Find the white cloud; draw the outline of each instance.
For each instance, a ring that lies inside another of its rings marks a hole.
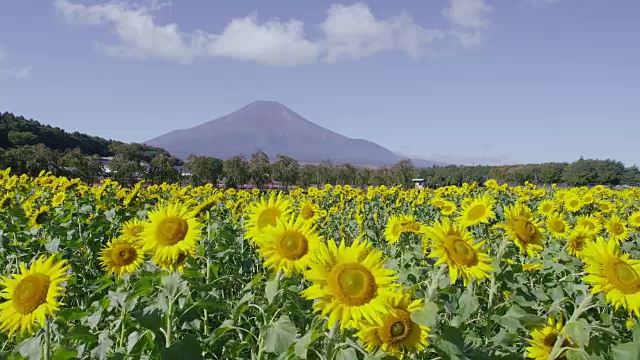
[[[185,63],[189,63],[198,58],[223,57],[269,65],[294,65],[321,62],[332,63],[342,60],[354,60],[389,51],[401,51],[413,58],[418,58],[434,51],[436,42],[450,40],[459,42],[466,48],[480,41],[473,36],[489,24],[485,15],[493,9],[479,0],[452,0],[447,16],[455,25],[469,24],[473,31],[458,34],[446,29],[428,29],[418,24],[406,13],[384,19],[377,19],[366,4],[360,3],[349,5],[333,4],[327,11],[325,20],[316,26],[319,36],[315,39],[308,38],[305,34],[303,21],[296,19],[259,21],[256,13],[231,20],[219,34],[196,31],[189,33],[180,30],[177,23],[159,24],[153,12],[169,4],[152,1],[145,4],[113,0],[109,2],[90,5],[77,4],[67,0],[54,0],[55,7],[68,23],[89,26],[105,26],[111,29],[118,41],[113,44],[99,44],[99,49],[112,56],[140,58],[157,58]]]
[[[470,29],[487,29],[491,23],[488,17],[494,10],[492,6],[488,5],[482,0],[450,0],[449,6],[444,10],[444,14],[453,24]]]
[[[0,77],[6,76],[13,77],[19,79],[27,78],[31,76],[31,72],[32,68],[31,66],[26,66],[16,67],[8,65],[6,59],[8,58],[7,53],[4,46],[0,45]]]

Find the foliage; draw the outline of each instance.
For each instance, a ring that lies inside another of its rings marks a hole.
[[[270,180],[272,171],[271,167],[270,160],[267,154],[260,150],[256,150],[251,156],[248,169],[249,177],[254,186],[258,188],[263,188],[266,183]]]

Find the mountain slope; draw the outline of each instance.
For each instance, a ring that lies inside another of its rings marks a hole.
[[[356,165],[370,165],[374,166],[391,165],[402,158],[389,150],[370,141],[349,138],[312,123],[280,103],[271,101],[256,101],[230,114],[188,129],[173,131],[145,142],[145,144],[166,149],[174,156],[184,159],[191,154],[213,156],[225,159],[240,153],[248,155],[258,149],[263,150],[272,160],[279,153],[288,155],[302,162],[317,163],[328,158],[335,164],[347,162]]]

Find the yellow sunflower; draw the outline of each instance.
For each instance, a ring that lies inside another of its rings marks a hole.
[[[453,285],[460,275],[465,286],[473,279],[479,279],[488,278],[493,268],[490,264],[491,260],[487,254],[481,251],[484,241],[475,244],[471,233],[467,231],[459,224],[451,223],[446,217],[442,221],[434,226],[426,228],[425,233],[428,238],[432,241],[431,246],[431,251],[428,257],[438,259],[435,265],[447,264],[451,281]]]
[[[495,199],[487,193],[486,193],[479,197],[475,198],[465,206],[462,207],[460,216],[456,219],[463,227],[467,227],[482,223],[488,223],[495,215],[493,208],[495,204]]]
[[[628,222],[631,226],[636,228],[640,228],[640,211],[635,211],[635,212],[631,214],[628,218]],[[2,207],[0,204],[0,208]]]
[[[371,245],[367,242],[356,239],[348,248],[343,241],[338,245],[332,240],[326,245],[322,244],[319,248],[315,261],[310,263],[310,269],[304,273],[306,279],[314,284],[302,292],[304,298],[317,300],[313,306],[315,311],[320,311],[322,316],[328,316],[328,328],[339,322],[341,331],[363,321],[367,321],[371,323],[382,323],[382,317],[390,312],[390,306],[387,300],[398,286],[395,282],[397,278],[393,270],[384,267],[385,261],[382,252],[372,249]]]
[[[111,240],[101,251],[100,260],[104,269],[112,274],[120,276],[132,273],[138,269],[143,264],[144,254],[141,247],[136,239],[122,237]]]
[[[541,329],[536,329],[531,332],[531,339],[528,340],[529,346],[526,348],[527,352],[527,358],[538,360],[548,360],[555,343],[563,330],[563,322],[560,317],[557,321],[550,317],[547,321],[547,326]],[[576,344],[572,342],[570,338],[565,338],[562,345],[563,348],[577,348]],[[558,359],[563,359],[565,350],[559,353]]]
[[[143,250],[154,254],[153,261],[170,262],[175,262],[181,253],[187,253],[194,250],[201,235],[201,226],[194,213],[181,204],[177,203],[159,208],[148,214],[149,222],[145,224],[142,234]]]
[[[274,227],[269,227],[265,228],[262,235],[254,240],[258,246],[257,252],[265,259],[264,266],[275,271],[282,271],[288,275],[301,273],[308,268],[310,262],[322,242],[322,239],[317,232],[315,227],[312,222],[306,220],[301,215],[297,216],[292,216],[287,219],[278,218],[278,224]]]
[[[442,214],[442,215],[447,216],[452,215],[457,209],[457,208],[454,202],[450,201],[445,201],[445,202],[440,209]]]
[[[300,213],[304,220],[312,221],[313,222],[326,215],[326,211],[322,210],[318,205],[308,200],[304,200],[299,203]]]
[[[551,215],[556,209],[557,211],[557,206],[555,201],[551,199],[546,199],[542,201],[541,201],[537,209],[540,214],[546,217],[547,216]]]
[[[70,268],[65,260],[54,262],[54,256],[46,258],[42,256],[33,262],[28,270],[24,262],[20,264],[20,273],[10,277],[0,276],[0,285],[3,289],[0,293],[0,297],[7,300],[0,304],[0,331],[8,331],[11,336],[15,331],[33,333],[35,323],[44,324],[48,316],[52,316],[58,311],[61,304],[56,298],[62,296],[64,290],[62,284],[71,278],[67,273]]]
[[[567,234],[570,230],[570,226],[568,223],[560,213],[552,213],[548,215],[545,223],[546,229],[552,237],[556,239],[560,239],[565,238]]]
[[[540,225],[538,220],[534,218],[529,208],[522,204],[508,206],[505,210],[505,214],[506,224],[502,225],[506,229],[507,233],[519,248],[521,253],[526,252],[529,256],[533,256],[543,250],[542,241],[542,233],[539,227]]]
[[[246,224],[246,238],[253,241],[253,239],[261,235],[264,229],[269,226],[276,226],[278,218],[282,217],[286,217],[290,214],[292,207],[289,201],[283,198],[282,193],[272,193],[267,200],[263,198],[260,202],[250,204],[248,209],[249,215]]]
[[[186,260],[195,253],[193,250],[188,250],[179,252],[177,258],[174,260],[165,258],[161,258],[157,256],[152,257],[152,262],[161,269],[171,271],[175,270],[182,274],[186,265]]]
[[[602,201],[597,202],[599,210],[603,213],[609,213],[615,210],[615,206],[610,202],[602,200]]]
[[[619,242],[627,240],[629,236],[629,230],[626,225],[623,219],[616,215],[614,215],[605,223],[605,227],[609,235],[610,239],[614,240]]]
[[[122,236],[126,238],[132,239],[136,241],[140,241],[145,226],[145,222],[143,220],[136,218],[128,221],[123,224],[121,232]]]
[[[584,205],[584,204],[580,198],[576,195],[571,195],[565,198],[564,203],[565,208],[570,212],[576,212],[580,210]]]
[[[60,191],[55,194],[52,200],[52,201],[51,205],[54,207],[58,207],[63,203],[66,198],[66,193],[62,191]]]
[[[386,239],[389,244],[394,244],[399,240],[402,233],[420,233],[422,228],[421,224],[417,221],[413,215],[397,214],[392,216],[388,219],[384,234]]]
[[[50,208],[47,206],[42,206],[32,213],[30,217],[29,224],[31,228],[37,228],[41,227],[44,223],[48,221],[50,217],[50,212],[49,214]]]
[[[640,317],[640,260],[630,259],[629,254],[621,254],[618,242],[611,239],[605,241],[601,236],[594,242],[590,243],[584,251],[583,261],[585,262],[585,271],[589,274],[582,278],[584,281],[593,285],[592,293],[596,293],[601,292],[605,293],[606,299],[616,309],[622,306],[630,313],[634,313]]]
[[[599,233],[602,229],[602,225],[601,221],[592,214],[586,215],[581,215],[577,217],[576,222],[576,226],[582,226],[586,228],[591,231],[594,235]]]
[[[359,324],[359,330],[356,335],[365,350],[371,353],[379,349],[388,354],[400,357],[408,352],[417,352],[424,351],[428,345],[427,340],[429,334],[430,328],[425,326],[418,325],[411,320],[411,313],[421,309],[423,306],[423,299],[419,300],[411,301],[412,293],[400,290],[389,297],[389,302],[392,312],[382,317],[382,323],[377,324],[365,323]]]
[[[632,226],[635,228],[640,228],[640,210],[637,210],[631,214],[627,220],[630,223],[628,224]],[[2,207],[1,205],[0,208]]]
[[[577,257],[581,257],[582,252],[585,247],[592,239],[593,235],[591,231],[586,228],[581,226],[577,226],[568,234],[567,238],[568,250],[570,254]]]

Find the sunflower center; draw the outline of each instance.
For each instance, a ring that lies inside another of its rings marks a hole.
[[[562,221],[554,220],[550,223],[551,227],[555,232],[561,233],[565,231],[565,226],[563,222]]]
[[[163,219],[160,223],[157,230],[158,240],[159,243],[166,246],[171,246],[176,244],[184,239],[188,231],[189,227],[187,221],[179,217],[174,216]]]
[[[297,260],[305,256],[308,252],[308,241],[306,237],[298,231],[292,230],[288,230],[278,236],[276,243],[277,249],[279,254],[283,257],[290,260]]]
[[[550,212],[553,208],[553,204],[545,203],[542,208],[542,212],[546,212],[544,213]]]
[[[420,230],[420,226],[414,221],[405,221],[407,222],[403,222],[402,225],[403,229],[405,229],[412,232],[417,232]]]
[[[569,202],[570,207],[575,208],[579,206],[579,201],[577,199],[574,199],[570,200],[570,204]]]
[[[48,217],[48,213],[46,212],[41,212],[36,216],[35,221],[36,224],[41,225],[47,221]]]
[[[268,226],[277,226],[277,219],[280,214],[278,208],[271,207],[265,209],[259,214],[257,222],[257,228],[260,230]]]
[[[455,235],[449,235],[445,241],[445,245],[448,251],[449,255],[456,263],[456,264],[468,266],[477,264],[477,255],[475,250],[467,242],[463,240],[459,237]]]
[[[617,289],[626,294],[634,294],[640,292],[640,278],[634,268],[625,262],[618,262],[612,266],[612,271],[614,278],[614,285]]]
[[[329,275],[329,285],[335,295],[345,304],[351,306],[360,306],[368,303],[377,296],[377,286],[375,278],[371,272],[361,264],[355,263],[343,263],[335,266],[331,271]]]
[[[624,231],[622,224],[616,222],[611,225],[611,232],[616,235],[619,235],[623,233]]]
[[[395,223],[392,228],[392,232],[394,236],[399,236],[403,230],[403,228],[402,224],[399,223]]]
[[[534,242],[537,230],[534,224],[529,220],[523,217],[519,217],[515,222],[514,229],[518,237],[522,242],[527,243],[532,243]]]
[[[477,204],[470,208],[467,215],[467,219],[471,221],[476,221],[480,219],[485,215],[486,211],[486,207],[482,204]]]
[[[586,243],[586,238],[583,236],[577,236],[573,238],[571,244],[573,248],[577,251],[581,251]]]
[[[129,244],[120,244],[115,247],[111,253],[111,260],[118,266],[126,266],[132,264],[137,258],[137,251],[134,247]]]
[[[46,302],[48,292],[50,284],[50,277],[41,273],[29,274],[19,282],[14,290],[13,299],[13,305],[16,311],[24,315],[32,313],[36,308]]]
[[[390,344],[396,344],[401,342],[408,338],[414,325],[410,319],[410,315],[407,311],[400,309],[396,309],[392,315],[387,316],[382,326],[378,330],[378,334],[383,343]]]
[[[302,217],[306,220],[313,218],[313,217],[315,213],[312,207],[307,205],[301,209],[301,213]]]

